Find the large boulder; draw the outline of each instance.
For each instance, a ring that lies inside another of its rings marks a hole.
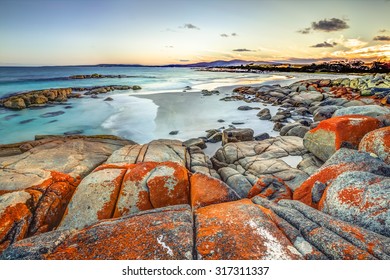
[[[191,184],[191,205],[193,209],[197,209],[201,207],[207,206],[212,204],[216,204],[240,199],[240,196],[226,184],[220,180],[211,177],[201,173],[196,173],[191,176],[190,182]]]
[[[324,98],[323,94],[322,94],[319,92],[315,91],[311,91],[305,92],[306,91],[302,91],[298,93],[300,94],[295,94],[292,96],[292,100],[300,104],[309,105],[313,103],[314,102],[322,101]]]
[[[187,169],[177,163],[169,162],[143,162],[143,163],[124,165],[103,165],[98,168],[81,182],[68,206],[68,207],[59,227],[61,229],[81,229],[95,223],[100,220],[123,216],[141,211],[173,205],[185,204],[189,204],[189,182]]]
[[[301,254],[295,249],[287,238],[259,207],[247,199],[237,201],[218,204],[201,208],[195,211],[196,235],[196,252],[198,259],[207,260],[231,260],[235,259],[246,260],[251,260],[302,259]]]
[[[328,215],[304,204],[298,201],[290,200],[281,200],[276,204],[263,198],[257,196],[252,199],[254,203],[261,205],[267,211],[270,218],[287,237],[297,250],[303,255],[305,259],[339,259],[346,260],[350,259],[355,260],[390,259],[390,240],[389,238],[353,224],[349,223]]]
[[[184,146],[182,142],[177,140],[163,140],[154,140],[147,144],[141,145],[132,145],[126,146],[116,151],[107,159],[107,163],[120,164],[132,164],[140,162],[146,162],[151,161],[158,162],[162,162],[166,161],[175,162],[184,166],[188,166],[190,157],[189,157],[186,146]]]
[[[68,175],[52,171],[50,177],[41,183],[19,191],[8,192],[0,196],[0,252],[13,243],[24,238],[52,230],[57,227],[70,200],[79,182]]]
[[[383,115],[390,114],[390,109],[386,107],[384,107],[377,105],[366,105],[362,106],[353,106],[339,109],[334,112],[333,117],[339,116],[352,115],[362,115],[372,117],[377,117]]]
[[[66,210],[66,212],[58,229],[81,229],[95,223],[100,220],[105,219],[112,218],[112,214],[115,209],[116,203],[125,173],[126,173],[127,169],[113,168],[108,168],[95,171],[82,180]]]
[[[129,215],[121,218],[102,221],[82,230],[76,231],[54,231],[33,237],[17,243],[6,250],[0,258],[5,259],[54,259],[77,260],[161,260],[184,260],[193,259],[193,228],[192,213],[190,207],[180,205],[146,211],[138,214]]]
[[[390,127],[385,127],[380,129],[375,130],[368,133],[364,136],[359,145],[359,150],[377,155],[377,156],[388,164],[390,164]]]
[[[390,166],[379,159],[374,157],[367,153],[349,149],[341,148],[316,172],[309,177],[301,186],[294,191],[293,198],[295,200],[299,200],[304,203],[313,207],[318,207],[319,198],[321,198],[323,193],[317,194],[320,189],[324,190],[324,187],[320,185],[325,183],[325,187],[344,172],[353,171],[360,171],[369,172],[381,176],[390,176]]]
[[[315,128],[306,133],[303,142],[305,147],[316,156],[322,160],[325,161],[331,157],[337,150],[344,146],[352,148],[356,148],[365,134],[380,127],[380,122],[378,119],[370,117],[358,115],[349,115],[347,116],[334,117],[323,121]]]
[[[379,176],[372,173],[357,171],[346,172],[337,177],[326,189],[324,194],[319,204],[319,210],[332,216],[337,217],[343,220],[360,226],[383,235],[390,237],[390,179],[387,177]]]
[[[40,137],[38,140],[9,145],[0,146],[5,155],[10,148],[13,152],[13,155],[0,157],[0,193],[5,192],[25,189],[34,185],[39,185],[51,177],[50,171],[55,171],[67,174],[75,178],[79,176],[84,177],[90,173],[94,168],[102,163],[116,150],[124,146],[134,142],[110,136],[74,136],[64,137],[51,136],[47,137]]]
[[[223,180],[242,197],[247,197],[249,191],[256,182],[259,177],[263,175],[272,175],[282,179],[292,190],[299,186],[308,178],[308,174],[302,171],[292,167],[282,159],[291,156],[302,156],[308,152],[303,146],[302,138],[291,136],[279,136],[281,137],[272,138],[257,142],[253,141],[233,143],[229,143],[220,148],[211,159],[215,168],[220,174]]]

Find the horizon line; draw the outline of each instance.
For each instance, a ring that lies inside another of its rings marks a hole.
[[[327,58],[316,59],[312,58],[302,58],[300,59],[296,59],[296,61],[282,60],[265,61],[243,60],[240,59],[224,60],[203,61],[188,63],[179,63],[157,64],[151,64],[129,63],[109,63],[87,64],[80,64],[58,65],[33,65],[13,63],[6,63],[4,64],[0,63],[0,67],[95,67],[114,66],[121,67],[119,66],[130,67],[130,66],[137,67],[168,67],[183,66],[183,67],[192,65],[205,63],[224,62],[228,62],[239,61],[246,62],[249,64],[253,63],[270,64],[285,64],[306,65],[311,64],[316,62],[343,61],[349,61],[360,60],[366,63],[372,63],[379,60],[373,60],[368,62],[357,58],[355,59],[341,59],[333,58],[335,59]],[[301,62],[298,60],[307,60],[307,62]],[[384,62],[389,62],[388,60]]]

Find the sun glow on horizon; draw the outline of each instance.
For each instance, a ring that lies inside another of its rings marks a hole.
[[[293,2],[280,0],[272,1],[261,0],[257,1],[243,0],[205,1],[147,0],[143,1],[59,0],[55,1],[43,0],[32,1],[20,0],[5,0],[0,2],[0,65],[84,65],[107,64],[132,64],[155,65],[193,63],[206,61],[238,59],[252,61],[288,61],[295,62],[337,59],[390,60],[390,23],[384,20],[390,7],[390,1],[378,0],[373,6],[370,0],[357,0],[352,7],[348,0],[311,1],[298,0]],[[337,3],[338,10],[333,9],[332,1]]]

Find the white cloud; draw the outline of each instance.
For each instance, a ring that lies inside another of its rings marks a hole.
[[[367,45],[369,43],[364,41],[363,41],[359,38],[350,38],[348,39],[343,37],[345,36],[341,35],[339,38],[335,39],[331,39],[327,40],[328,43],[332,43],[334,42],[349,49],[356,49],[361,48]]]
[[[390,44],[385,44],[387,45],[379,45],[361,48],[356,48],[345,51],[336,51],[330,54],[334,57],[344,57],[348,58],[349,57],[366,58],[385,57],[389,59],[390,57]]]

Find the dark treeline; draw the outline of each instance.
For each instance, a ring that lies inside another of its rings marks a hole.
[[[251,64],[238,66],[218,67],[213,67],[216,68],[227,69],[231,70],[238,69],[236,70],[259,71],[267,71],[290,72],[324,72],[347,73],[390,73],[390,62],[384,62],[376,61],[369,63],[365,63],[359,60],[354,60],[352,61],[334,61],[319,63],[320,64],[313,63],[309,65],[283,64]]]

